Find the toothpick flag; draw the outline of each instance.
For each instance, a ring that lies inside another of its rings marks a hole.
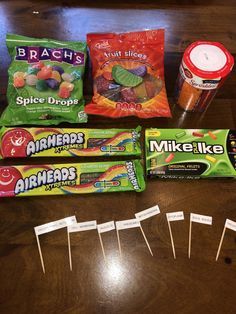
[[[158,205],[156,205],[154,206],[149,208],[145,210],[139,212],[135,214],[135,217],[140,221],[141,221],[156,215],[160,213],[160,210]]]
[[[218,249],[217,251],[216,260],[217,262],[220,253],[224,237],[226,229],[226,228],[232,230],[232,231],[236,231],[236,222],[229,219],[226,219],[223,231],[221,237]]]
[[[115,229],[115,226],[114,221],[110,221],[105,223],[99,224],[97,226],[98,234],[102,250],[104,259],[106,263],[106,257],[103,243],[101,234],[107,232],[111,231]]]
[[[180,211],[176,212],[166,213],[166,216],[169,230],[171,242],[172,248],[174,259],[176,259],[176,256],[174,242],[173,238],[172,231],[170,223],[171,221],[175,221],[184,220],[184,215],[183,211]]]
[[[147,246],[151,255],[153,256],[153,253],[150,246],[145,234],[141,225],[141,221],[142,221],[149,218],[154,216],[160,213],[160,210],[158,205],[156,205],[154,206],[142,211],[135,214],[136,220],[137,218],[140,222],[140,229],[141,231]]]
[[[40,259],[43,271],[45,274],[45,268],[39,239],[39,235],[40,235],[54,231],[58,230],[65,227],[69,226],[77,222],[76,218],[75,216],[71,216],[62,219],[51,222],[38,226],[34,227],[38,248]]]
[[[202,215],[191,213],[190,214],[190,218],[189,235],[189,241],[188,252],[188,256],[190,259],[191,251],[191,244],[192,228],[192,222],[200,223],[203,224],[212,225],[212,217],[210,216]]]
[[[139,227],[140,229],[140,221],[135,218],[133,219],[118,221],[116,223],[116,227],[118,243],[119,248],[120,256],[122,255],[121,250],[121,246],[119,234],[119,230],[134,228]],[[141,233],[144,235],[144,239],[146,238],[144,233]],[[147,239],[145,241],[147,244]]]
[[[72,261],[71,250],[70,237],[70,233],[80,232],[85,231],[92,230],[97,228],[97,225],[96,220],[92,220],[94,221],[89,221],[78,223],[73,224],[68,226],[67,229],[68,243],[68,247],[69,261],[70,269],[72,272]]]

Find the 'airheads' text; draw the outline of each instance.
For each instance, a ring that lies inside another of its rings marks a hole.
[[[32,190],[39,187],[44,186],[46,190],[50,190],[55,187],[52,185],[59,182],[61,186],[74,185],[76,184],[77,172],[76,168],[74,167],[70,167],[68,168],[64,167],[60,169],[54,169],[38,171],[37,173],[23,179],[23,178],[19,179],[16,183],[15,188],[15,194],[18,195],[19,193],[23,193],[29,190]]]
[[[26,152],[27,156],[31,156],[32,155],[52,148],[61,147],[66,145],[83,144],[85,141],[84,137],[84,133],[80,132],[79,133],[75,133],[71,132],[73,133],[56,134],[50,135],[48,136],[35,141],[30,141],[27,145]]]

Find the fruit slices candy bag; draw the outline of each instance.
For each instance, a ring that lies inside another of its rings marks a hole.
[[[164,117],[171,117],[171,114],[166,94],[164,75],[163,55],[164,51],[164,30],[149,30],[145,31],[125,33],[87,34],[87,43],[89,47],[93,70],[94,90],[94,95],[91,103],[85,107],[86,113],[106,116],[116,118],[133,115],[141,118]]]
[[[0,125],[8,126],[26,124],[54,125],[63,122],[77,123],[87,122],[87,116],[84,111],[83,88],[83,77],[86,59],[86,43],[82,42],[65,42],[48,39],[36,39],[23,36],[8,34],[6,40],[8,50],[12,59],[12,62],[8,70],[9,78],[7,96],[9,105],[3,113],[0,121]]]

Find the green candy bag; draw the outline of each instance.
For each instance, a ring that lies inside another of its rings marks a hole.
[[[62,122],[77,123],[82,123],[87,122],[87,116],[84,111],[83,86],[83,76],[85,68],[86,56],[86,42],[66,42],[49,39],[36,39],[23,36],[8,34],[6,38],[7,47],[12,60],[12,62],[8,70],[9,78],[7,94],[8,105],[1,117],[0,122],[0,126],[8,126],[25,124],[44,125],[58,124]]]

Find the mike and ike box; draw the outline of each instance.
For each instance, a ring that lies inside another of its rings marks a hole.
[[[148,178],[152,178],[156,177],[161,178],[193,179],[206,178],[229,177],[236,178],[236,130],[222,129],[164,129],[152,128],[146,129],[145,134],[146,164],[146,173]]]

